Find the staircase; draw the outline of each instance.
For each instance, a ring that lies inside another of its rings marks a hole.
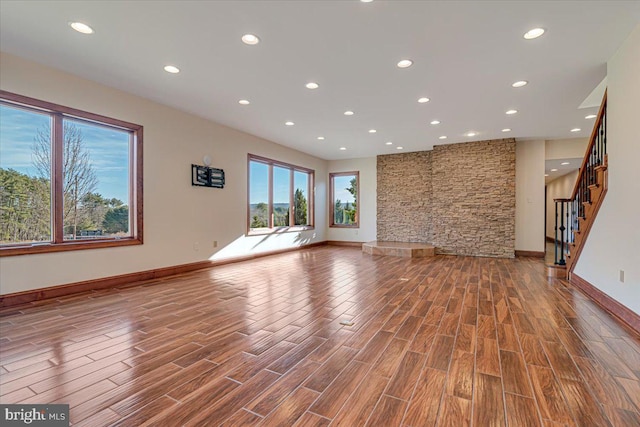
[[[566,278],[570,279],[576,264],[607,191],[607,157],[606,116],[607,96],[606,91],[589,141],[585,156],[579,171],[578,177],[571,197],[567,199],[556,199],[556,212],[555,265],[559,267],[566,266]]]

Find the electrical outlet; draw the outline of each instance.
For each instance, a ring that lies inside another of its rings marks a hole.
[[[620,282],[624,283],[624,270],[619,270],[619,278]]]
[[[217,240],[214,240],[212,243],[213,248],[217,248],[218,244]]]

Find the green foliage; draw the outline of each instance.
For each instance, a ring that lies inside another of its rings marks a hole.
[[[257,204],[253,213],[252,220],[250,226],[252,228],[264,228],[268,227],[268,207],[266,203],[261,202]]]
[[[128,206],[122,205],[114,208],[110,208],[105,214],[104,219],[102,224],[105,232],[109,234],[124,233],[128,232],[129,228],[129,211]]]
[[[4,243],[10,243],[36,241],[49,241],[51,236],[50,213],[51,209],[50,202],[50,183],[48,179],[31,177],[11,169],[0,168],[0,241]]]
[[[274,207],[274,227],[289,226],[289,209],[284,207]]]
[[[297,188],[294,195],[294,210],[295,214],[294,217],[295,221],[294,225],[308,225],[307,212],[307,200],[303,193],[303,191]]]

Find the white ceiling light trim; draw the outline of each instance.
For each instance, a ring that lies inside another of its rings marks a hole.
[[[176,74],[180,72],[180,70],[178,67],[171,65],[167,65],[163,67],[165,71],[172,74]]]
[[[512,109],[505,111],[505,114],[509,115],[513,115],[518,113],[518,110]]]
[[[517,81],[512,84],[512,87],[517,88],[523,87],[524,86],[528,84],[528,81],[524,80],[519,80],[521,81]]]
[[[325,137],[323,136],[318,136],[317,139],[320,140],[325,140]]]
[[[261,39],[257,36],[253,34],[246,34],[241,37],[242,42],[248,45],[255,45],[259,43]]]
[[[285,122],[285,125],[288,126],[294,126],[295,124],[295,123],[291,121],[289,121]]]
[[[319,86],[319,84],[315,82],[310,82],[306,84],[305,87],[309,89],[317,89]]]
[[[441,123],[439,120],[433,120],[429,123],[432,125],[437,125]]]
[[[346,116],[351,116],[355,114],[353,111],[349,110],[345,111],[343,114]]]
[[[541,28],[535,28],[526,32],[523,36],[525,39],[530,40],[537,38],[541,36],[545,33],[545,29]]]
[[[242,99],[238,101],[239,104],[244,105],[249,105],[250,103],[250,101],[245,99]]]
[[[413,61],[409,59],[403,59],[398,62],[397,65],[398,68],[407,68],[413,65]]]
[[[593,119],[597,117],[598,116],[594,114],[590,114],[586,116],[585,115],[585,119]]]
[[[72,29],[83,34],[92,34],[95,32],[92,27],[88,25],[81,22],[70,22],[69,24]]]
[[[579,128],[574,128],[569,131],[573,132],[579,132],[582,130]]]
[[[417,102],[420,103],[426,103],[430,101],[430,98],[424,97],[420,97],[422,98],[419,98]]]

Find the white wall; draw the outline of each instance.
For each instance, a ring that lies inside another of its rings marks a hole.
[[[327,161],[319,159],[186,113],[10,55],[4,54],[0,57],[0,87],[4,90],[143,125],[144,131],[144,245],[136,246],[8,257],[0,258],[0,293],[4,294],[194,262],[287,248],[326,240]],[[247,152],[314,169],[316,178],[315,230],[299,233],[283,233],[267,236],[245,236],[247,210]],[[191,187],[190,163],[201,164],[205,153],[213,157],[213,166],[225,169],[226,185],[224,189]],[[218,241],[218,248],[213,248],[213,240]],[[193,249],[197,241],[199,250]]]
[[[328,228],[327,240],[334,241],[366,242],[376,240],[377,180],[377,161],[376,157],[329,161],[328,168],[329,173],[358,171],[360,188],[359,191],[359,217],[360,225],[358,229],[335,228]],[[329,218],[329,202],[327,198],[327,209],[326,214]]]
[[[608,173],[608,191],[574,271],[578,275],[640,315],[640,165],[640,133],[638,129],[640,114],[640,24],[633,31],[629,37],[608,63],[608,101],[607,144],[609,168]],[[619,281],[619,270],[625,270],[625,283]]]
[[[544,184],[545,162],[545,140],[535,141],[516,141],[516,191],[515,250],[544,252],[545,248],[544,237]]]
[[[578,170],[575,170],[552,181],[547,184],[547,208],[546,215],[547,219],[546,230],[546,236],[549,237],[554,238],[555,234],[555,206],[554,199],[567,198],[571,197],[578,175]]]

